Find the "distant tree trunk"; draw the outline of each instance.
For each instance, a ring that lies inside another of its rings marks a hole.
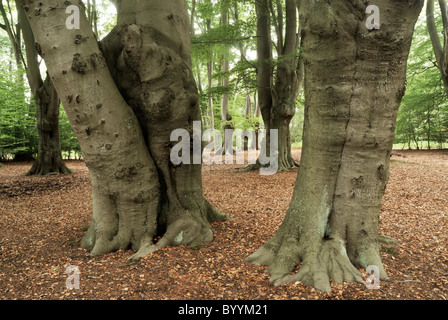
[[[210,54],[210,58],[207,64],[208,89],[209,90],[208,103],[207,118],[209,129],[215,129],[214,110],[214,104],[212,91],[213,87],[214,64],[213,59],[213,52],[211,51],[208,53]],[[210,31],[211,27],[211,19],[207,19],[207,31]]]
[[[297,24],[297,10],[295,0],[286,0],[286,20],[284,41],[279,41],[278,48],[280,60],[277,66],[275,84],[272,91],[272,108],[270,120],[271,122],[270,128],[279,130],[278,137],[278,153],[279,171],[286,171],[297,166],[291,155],[290,122],[295,114],[297,97],[299,93],[298,62],[298,48],[299,42]],[[283,20],[281,9],[277,16],[278,24],[278,38],[283,40],[283,29],[281,25]]]
[[[221,150],[221,154],[233,154],[233,147],[231,148],[225,147],[227,146],[227,140],[231,140],[228,144],[233,146],[233,136],[229,134],[231,133],[234,128],[233,124],[231,123],[232,117],[229,111],[229,95],[227,91],[229,86],[230,78],[228,74],[230,70],[229,54],[230,54],[229,50],[227,49],[223,56],[222,61],[222,73],[224,74],[222,80],[222,87],[224,91],[222,95],[221,102],[221,116],[223,136],[223,146]],[[229,21],[229,16],[228,9],[225,4],[221,15],[221,22],[223,26],[228,25]]]
[[[213,93],[212,95],[211,91],[213,88],[213,60],[211,60],[207,62],[208,89],[209,91],[208,101],[207,116],[207,122],[210,129],[214,129],[215,128],[214,117],[214,110]]]
[[[250,118],[251,117],[252,109],[252,105],[250,89],[248,88],[246,88],[246,105],[245,109],[244,116],[246,120]],[[247,150],[248,150],[249,145],[248,144],[249,141],[247,136],[244,136],[244,149]],[[251,142],[255,144],[257,142],[255,141]]]
[[[426,5],[427,21],[427,28],[429,33],[438,67],[441,74],[441,76],[444,86],[446,95],[448,96],[448,18],[447,5],[445,0],[438,0],[441,11],[443,26],[443,43],[441,44],[435,21],[434,14],[434,0],[428,0]]]
[[[45,80],[38,90],[36,100],[36,117],[38,137],[38,154],[31,168],[25,175],[46,175],[50,173],[61,173],[66,174],[71,172],[66,166],[62,158],[59,127],[59,116],[60,100],[49,76]]]
[[[13,44],[16,60],[19,70],[25,69],[29,85],[36,104],[36,120],[38,136],[38,154],[32,166],[26,175],[46,175],[50,173],[69,173],[70,171],[66,166],[62,159],[59,130],[59,99],[50,79],[47,78],[45,82],[42,79],[39,66],[37,59],[34,37],[24,12],[18,1],[16,1],[16,5],[21,26],[17,33],[13,32],[3,9],[3,5],[0,1],[0,8],[8,30],[9,37]],[[23,35],[23,41],[25,45],[26,58],[22,56],[20,31]]]
[[[98,15],[96,3],[96,0],[87,0],[87,18],[90,23],[96,37],[99,39],[98,26]]]
[[[181,0],[127,1],[117,1],[118,25],[101,43],[101,51],[85,15],[81,13],[80,30],[68,30],[65,26],[67,16],[64,10],[52,10],[52,8],[65,8],[69,3],[63,0],[50,0],[39,3],[24,0],[25,9],[36,14],[28,16],[42,54],[47,63],[48,69],[80,144],[91,176],[93,196],[93,212],[90,226],[82,241],[82,247],[91,251],[91,255],[105,254],[114,250],[132,248],[137,251],[131,259],[138,259],[160,248],[170,245],[193,245],[211,241],[214,237],[210,222],[227,220],[227,217],[211,206],[203,196],[201,176],[201,164],[173,164],[170,155],[172,149],[171,134],[175,129],[186,129],[192,138],[193,121],[200,121],[200,114],[197,90],[191,69],[190,56],[190,31],[188,14],[185,2]],[[161,239],[155,244],[153,239],[160,235]],[[192,152],[189,158],[198,156]]]
[[[258,104],[266,130],[266,155],[270,149],[270,129],[278,130],[278,171],[287,171],[297,166],[291,155],[290,122],[295,113],[296,101],[301,84],[298,74],[298,48],[299,42],[297,26],[297,10],[295,0],[286,0],[286,23],[284,31],[282,4],[277,1],[277,15],[274,15],[274,10],[269,0],[256,1],[257,17],[257,41],[258,71],[257,78]],[[271,13],[275,16],[272,20],[276,23],[278,62],[274,81],[273,77],[274,71],[271,34]],[[243,171],[258,169],[261,165],[257,160],[256,164],[247,166]]]
[[[362,281],[361,274],[355,267],[377,266],[382,280],[387,278],[379,253],[378,238],[379,215],[382,197],[389,177],[389,164],[394,135],[397,112],[405,89],[406,67],[414,26],[423,5],[423,1],[404,1],[382,0],[375,3],[381,10],[381,28],[370,30],[366,27],[366,3],[359,1],[319,1],[301,1],[300,10],[303,32],[303,55],[305,70],[305,115],[302,158],[292,200],[283,222],[275,235],[247,260],[257,264],[268,264],[273,284],[296,281],[315,286],[318,290],[330,291],[330,277],[340,284],[344,281]],[[289,273],[302,262],[299,272],[293,276]]]

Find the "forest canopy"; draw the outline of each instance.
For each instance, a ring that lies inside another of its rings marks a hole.
[[[255,7],[251,1],[230,1],[190,0],[187,1],[193,25],[192,30],[192,64],[200,96],[200,105],[204,127],[223,130],[222,101],[224,95],[228,96],[228,109],[233,127],[243,129],[254,129],[264,125],[256,106],[257,102],[256,77],[257,72]],[[448,134],[448,104],[427,29],[424,9],[417,23],[409,59],[406,92],[400,107],[397,121],[395,147],[408,149],[443,148],[447,146]],[[31,160],[37,153],[36,113],[35,102],[32,98],[30,88],[22,67],[17,65],[11,43],[7,33],[4,29],[6,18],[9,24],[18,26],[18,18],[14,1],[4,0],[2,4],[5,15],[0,18],[0,68],[2,76],[0,82],[0,160],[4,161],[12,159]],[[89,17],[100,40],[105,37],[114,25],[116,18],[116,11],[110,1],[86,1]],[[63,158],[81,157],[81,149],[61,105],[60,112],[60,130]],[[291,141],[293,147],[301,147],[303,124],[304,98],[302,92],[297,99],[295,115],[290,123]],[[439,10],[435,10],[437,26],[441,34],[443,26]],[[276,34],[273,29],[274,65],[277,57]],[[221,17],[224,9],[229,11],[229,20],[224,25]],[[26,54],[25,45],[22,40],[19,44],[22,57]],[[45,73],[45,63],[40,61],[41,71]],[[223,62],[229,60],[229,67],[225,71]]]

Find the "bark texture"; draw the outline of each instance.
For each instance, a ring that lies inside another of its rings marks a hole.
[[[298,48],[299,44],[296,1],[292,0],[285,0],[285,20],[281,3],[277,1],[277,9],[274,9],[271,1],[262,0],[256,2],[257,20],[257,54],[258,60],[257,77],[258,103],[266,130],[266,151],[268,155],[270,148],[270,129],[278,130],[278,171],[287,171],[297,166],[291,155],[290,122],[295,114],[296,102],[302,83],[301,70],[298,57]],[[274,21],[277,35],[277,46],[278,58],[277,67],[274,68],[271,33],[271,20]],[[256,164],[247,166],[242,172],[260,168],[261,164],[257,160]],[[275,69],[275,80],[273,75]]]
[[[39,64],[37,60],[38,56],[32,31],[30,27],[24,11],[17,0],[16,0],[19,22],[14,31],[3,8],[3,4],[0,0],[0,11],[5,23],[4,28],[8,35],[11,42],[20,76],[22,78],[24,70],[36,105],[36,121],[38,137],[38,154],[32,166],[26,175],[46,175],[50,173],[69,173],[70,171],[65,165],[62,159],[59,131],[59,99],[51,81],[48,77],[44,81],[42,78]],[[24,44],[26,56],[21,49]]]
[[[329,277],[338,282],[362,280],[357,267],[378,266],[382,280],[387,278],[379,253],[377,241],[381,200],[389,177],[389,160],[394,136],[395,124],[398,108],[405,90],[406,64],[412,38],[414,25],[423,4],[419,1],[399,1],[383,0],[376,3],[381,10],[381,26],[379,30],[369,30],[366,26],[366,4],[362,1],[301,1],[300,10],[303,32],[303,55],[305,70],[305,117],[302,159],[292,200],[284,220],[275,236],[246,260],[259,264],[268,264],[272,282],[276,284],[298,280],[324,291],[330,291]],[[290,275],[291,271],[302,262],[298,274]]]
[[[212,241],[213,232],[210,222],[228,220],[226,216],[214,209],[203,196],[201,170],[201,165],[196,163],[198,155],[191,154],[191,164],[172,165],[169,152],[175,143],[170,141],[171,133],[177,129],[186,129],[193,139],[193,121],[201,121],[197,89],[191,68],[190,53],[189,19],[187,13],[186,4],[182,1],[169,2],[163,1],[144,2],[138,1],[119,2],[118,26],[102,43],[102,48],[106,55],[109,67],[123,96],[132,107],[140,122],[150,153],[156,164],[161,185],[161,211],[158,218],[158,230],[166,233],[158,245],[177,244],[197,244]],[[200,150],[200,142],[196,147],[192,141],[192,152]]]
[[[71,172],[66,166],[62,158],[59,128],[59,115],[60,101],[57,93],[49,76],[45,80],[39,88],[36,93],[35,99],[36,103],[36,118],[38,137],[38,152],[35,160],[32,166],[26,175],[46,175],[52,173],[58,173],[67,174]]]
[[[78,139],[91,176],[93,193],[93,210],[91,224],[82,241],[82,246],[90,250],[92,255],[102,254],[119,249],[131,248],[137,251],[131,259],[138,259],[161,247],[169,245],[189,245],[211,241],[214,236],[209,222],[228,218],[216,210],[202,197],[201,165],[187,165],[173,166],[170,160],[170,151],[173,145],[169,136],[174,129],[184,128],[191,131],[193,121],[200,119],[197,93],[189,62],[189,34],[187,10],[183,1],[118,1],[119,24],[107,38],[99,45],[84,14],[81,15],[81,29],[67,30],[65,25],[67,1],[51,0],[38,3],[23,0],[25,11],[34,13],[28,16],[41,54],[47,63],[50,74]],[[154,244],[154,238],[160,235],[161,239]]]
[[[441,76],[447,96],[448,96],[448,17],[447,4],[445,0],[440,0],[438,1],[441,12],[442,20],[443,24],[442,41],[439,37],[439,33],[435,22],[434,5],[434,0],[428,0],[426,5],[427,21],[427,28],[429,33],[438,67],[441,74]]]

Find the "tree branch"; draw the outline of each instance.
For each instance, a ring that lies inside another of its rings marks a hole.
[[[444,57],[443,50],[438,34],[434,17],[434,0],[428,0],[427,3],[427,27],[433,47],[435,55],[439,68],[443,74],[443,77],[445,72],[443,67],[444,65]]]

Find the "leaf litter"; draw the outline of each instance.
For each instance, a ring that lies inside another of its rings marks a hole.
[[[230,216],[231,220],[223,223],[214,223],[215,237],[213,242],[192,248],[182,246],[162,249],[134,264],[128,264],[126,259],[134,253],[130,250],[120,251],[97,257],[91,257],[78,245],[90,220],[91,210],[91,187],[88,170],[82,161],[66,161],[73,174],[42,177],[27,177],[23,176],[32,163],[8,163],[0,169],[0,299],[7,300],[183,300],[379,300],[447,300],[448,294],[448,150],[422,151],[395,150],[391,159],[391,175],[384,197],[380,217],[380,234],[396,239],[396,243],[381,243],[380,254],[391,281],[381,281],[379,289],[368,289],[364,283],[332,283],[332,293],[322,293],[299,282],[274,287],[269,281],[265,266],[258,267],[243,260],[276,233],[288,207],[299,168],[271,176],[261,176],[258,172],[234,173],[242,165],[203,165],[203,185],[205,197],[217,208]],[[66,283],[69,276],[66,272],[68,266],[77,266],[80,273],[79,289],[68,289]],[[293,150],[293,158],[300,161],[300,150]],[[362,269],[363,278],[370,276]]]

